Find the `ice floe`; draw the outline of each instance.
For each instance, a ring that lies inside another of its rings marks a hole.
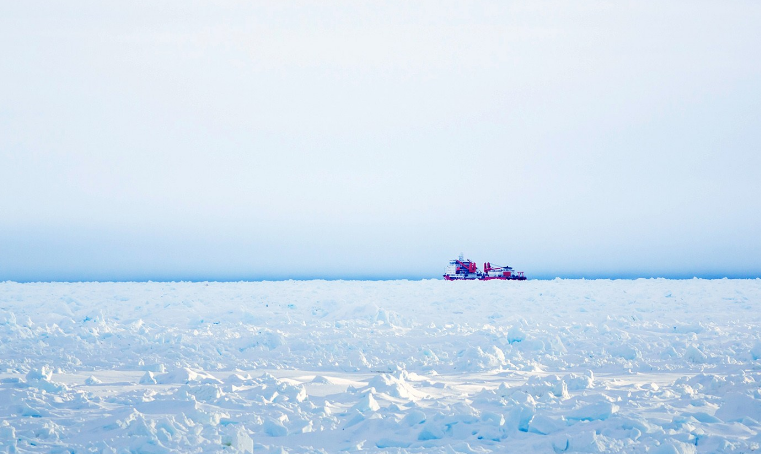
[[[197,283],[122,283],[34,284],[0,283],[0,452],[50,452],[325,453],[346,452],[441,453],[564,452],[676,453],[751,452],[761,447],[761,280],[667,280],[601,281],[559,280],[545,281],[452,283],[442,281]]]

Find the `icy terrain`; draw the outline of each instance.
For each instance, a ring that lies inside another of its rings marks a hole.
[[[614,452],[639,453],[748,452],[759,449],[761,424],[761,280],[657,280],[626,281],[586,280],[457,282],[431,281],[352,282],[304,281],[241,283],[116,283],[34,284],[0,283],[0,452],[306,452],[479,453],[502,452]]]

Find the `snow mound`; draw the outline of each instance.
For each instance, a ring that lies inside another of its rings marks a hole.
[[[413,400],[422,396],[422,393],[416,391],[412,385],[407,381],[408,375],[404,370],[395,375],[387,374],[382,374],[372,378],[365,389],[374,389],[375,392],[385,394],[392,397],[403,399]]]
[[[330,379],[326,377],[321,375],[316,375],[311,381],[311,383],[318,384],[333,384],[333,383]]]

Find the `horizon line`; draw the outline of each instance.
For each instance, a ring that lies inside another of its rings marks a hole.
[[[197,278],[185,279],[181,278],[175,279],[109,279],[37,280],[33,279],[27,280],[3,279],[0,283],[5,284],[11,283],[18,284],[52,284],[121,283],[246,283],[269,282],[288,282],[292,281],[301,282],[317,281],[336,282],[381,282],[404,281],[445,281],[445,279],[437,277],[281,277],[283,278],[238,279],[234,278],[216,279],[201,279]],[[596,281],[601,280],[664,280],[761,280],[761,276],[756,275],[738,276],[717,276],[671,276],[572,276],[538,277],[526,279],[529,281],[578,280]]]

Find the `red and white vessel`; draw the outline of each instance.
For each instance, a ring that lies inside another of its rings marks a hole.
[[[479,270],[475,262],[465,259],[461,253],[458,259],[450,261],[443,276],[445,280],[527,280],[523,272],[517,272],[508,266],[495,266],[488,262],[485,263],[483,273]]]

